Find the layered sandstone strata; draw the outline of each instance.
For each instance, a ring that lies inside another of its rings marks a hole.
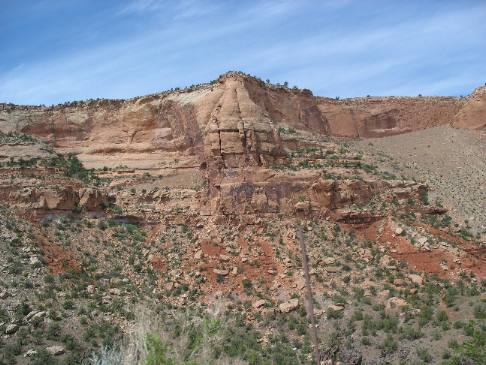
[[[58,153],[75,152],[88,168],[124,168],[135,173],[147,173],[158,176],[196,175],[205,181],[206,187],[199,195],[200,210],[205,214],[290,213],[298,209],[323,214],[367,201],[375,194],[395,189],[382,182],[352,174],[343,181],[326,177],[333,168],[325,156],[314,156],[312,168],[297,164],[294,153],[312,147],[320,151],[333,150],[329,137],[372,137],[396,134],[443,124],[452,124],[459,127],[481,128],[484,103],[484,87],[465,99],[450,97],[372,97],[340,100],[314,97],[310,91],[271,85],[239,73],[232,72],[224,75],[214,82],[185,90],[158,94],[126,100],[102,100],[73,103],[50,107],[29,107],[3,104],[0,110],[0,132],[18,132],[37,136],[51,144]],[[89,207],[96,204],[75,189],[71,192],[31,192],[39,205],[67,207],[87,201]],[[341,166],[353,168],[357,163],[352,156],[342,155]],[[408,197],[417,195],[421,186],[417,185],[407,191]]]

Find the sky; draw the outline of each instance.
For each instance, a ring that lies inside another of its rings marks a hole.
[[[279,83],[311,89],[315,95],[347,97],[371,95],[465,95],[486,82],[486,0],[267,0],[44,0],[0,0],[0,102],[12,102],[18,104],[53,104],[90,98],[128,98],[209,81],[230,70],[237,70]]]

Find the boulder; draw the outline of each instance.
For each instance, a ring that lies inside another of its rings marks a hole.
[[[14,324],[10,324],[6,326],[5,330],[5,334],[14,334],[18,329],[18,325]]]
[[[36,256],[31,256],[29,259],[29,261],[30,265],[34,266],[39,264],[41,263],[40,259]]]
[[[404,285],[404,281],[402,279],[396,278],[393,283],[395,286],[400,287]]]
[[[46,351],[50,354],[56,356],[64,354],[65,350],[64,347],[57,345],[52,346],[46,347]]]
[[[331,257],[327,257],[322,260],[322,261],[323,264],[327,265],[331,265],[335,264],[336,260],[335,258]]]
[[[198,250],[194,255],[194,259],[196,260],[200,260],[203,256],[203,252],[202,250]]]
[[[336,305],[331,305],[327,308],[330,309],[332,311],[336,312],[336,311],[338,312],[344,310],[344,305],[338,304]]]
[[[294,298],[290,300],[279,305],[279,310],[283,313],[288,313],[298,308],[299,304],[299,300],[296,298]]]
[[[424,237],[422,236],[418,238],[417,241],[421,246],[426,244],[428,240],[427,237]]]
[[[408,302],[405,300],[401,298],[397,297],[392,297],[387,300],[386,308],[388,309],[395,308],[400,308],[404,307],[408,305]]]
[[[118,296],[121,295],[121,290],[118,288],[110,288],[109,290],[109,294],[112,295]]]
[[[325,267],[324,270],[328,273],[337,273],[341,271],[342,270],[338,267],[334,266],[327,266],[329,267]]]
[[[229,273],[229,271],[224,269],[213,269],[213,272],[218,275],[227,276]]]
[[[41,311],[37,312],[37,313],[33,315],[31,319],[33,320],[45,317],[47,313],[44,311]]]
[[[89,188],[84,189],[80,189],[78,193],[79,195],[79,204],[78,202],[79,207],[85,208],[86,210],[91,211],[96,210],[101,208],[108,203],[108,198],[106,194],[97,189]]]
[[[310,202],[308,201],[300,201],[302,202],[297,202],[294,206],[297,211],[309,211],[311,207]]]
[[[415,284],[421,286],[423,285],[423,279],[420,275],[414,274],[409,274],[408,277],[414,285]]]
[[[33,349],[29,349],[28,351],[23,354],[23,357],[31,357],[37,354],[37,351]]]
[[[257,309],[265,305],[266,301],[262,299],[255,301],[252,305],[253,308]]]

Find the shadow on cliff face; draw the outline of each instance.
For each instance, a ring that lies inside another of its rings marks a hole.
[[[309,90],[298,91],[294,91],[284,88],[268,88],[252,79],[245,79],[245,87],[251,100],[268,113],[271,120],[279,124],[285,124],[292,127],[302,129],[307,129],[318,134],[328,135],[330,132],[329,124],[325,116],[320,111],[317,105],[317,100]]]

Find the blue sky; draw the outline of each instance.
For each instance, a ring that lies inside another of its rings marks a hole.
[[[229,70],[240,70],[265,79],[311,89],[316,95],[345,97],[367,95],[464,95],[486,82],[486,1],[408,0],[272,0],[266,1],[218,0],[0,0],[0,101],[24,104],[49,104],[88,98],[125,98],[208,81]]]

